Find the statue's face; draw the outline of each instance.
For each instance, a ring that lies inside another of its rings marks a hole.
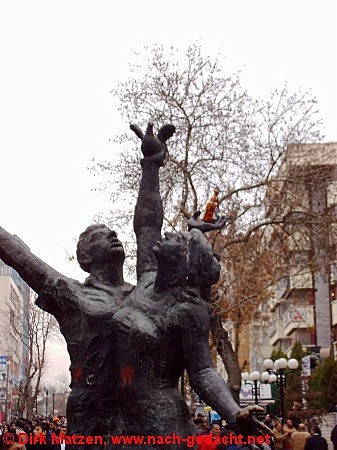
[[[125,256],[124,251],[122,244],[117,237],[116,232],[106,227],[104,228],[100,228],[93,232],[90,238],[89,242],[90,248],[90,252],[93,256],[97,257],[101,257],[105,259],[112,260],[119,259],[123,256],[123,261]]]
[[[111,230],[107,227],[100,226],[96,229],[92,230],[89,237],[88,242],[87,252],[93,262],[102,262],[106,263],[108,262],[112,262],[116,264],[123,264],[125,257],[124,249],[122,244],[119,240],[115,231]]]
[[[166,232],[162,242],[158,242],[156,246],[152,247],[158,262],[158,278],[170,276],[169,286],[179,286],[185,283],[186,275],[186,265],[187,249],[186,240],[179,234]]]
[[[154,253],[156,254],[159,259],[165,260],[172,260],[179,261],[179,259],[186,258],[186,241],[177,233],[165,232],[162,241],[157,243],[153,248]]]

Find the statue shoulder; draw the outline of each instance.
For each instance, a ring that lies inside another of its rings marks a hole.
[[[64,311],[68,311],[78,309],[79,305],[78,298],[80,293],[84,288],[83,284],[78,281],[59,274],[46,278],[42,288],[42,289],[35,302],[37,306],[55,316],[58,321],[60,321]]]
[[[174,307],[172,309],[173,313],[177,315],[180,319],[181,323],[191,323],[198,324],[197,327],[201,326],[207,322],[207,327],[209,323],[209,310],[208,303],[199,296],[194,290],[190,290],[186,289],[186,290],[181,291],[179,295],[176,299]]]

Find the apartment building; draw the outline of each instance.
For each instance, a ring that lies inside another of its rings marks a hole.
[[[246,348],[242,349],[252,369],[261,369],[263,359],[270,356],[272,349],[280,348],[288,354],[295,341],[299,341],[304,345],[325,358],[333,346],[337,360],[337,299],[336,295],[337,277],[337,142],[324,144],[301,144],[288,147],[285,158],[278,173],[270,187],[266,195],[267,219],[282,219],[282,226],[270,227],[266,235],[267,245],[274,245],[277,239],[280,250],[279,267],[272,268],[278,276],[278,281],[272,290],[271,300],[267,304],[261,305],[257,320],[251,323],[246,334]]]
[[[0,309],[1,325],[0,348],[0,414],[3,420],[7,415],[7,421],[15,415],[18,404],[20,393],[20,384],[24,379],[24,364],[27,353],[27,343],[28,337],[25,332],[28,315],[30,292],[29,286],[23,281],[15,270],[5,264],[0,259]]]

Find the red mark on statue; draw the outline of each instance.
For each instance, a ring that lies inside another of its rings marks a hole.
[[[130,365],[126,366],[122,369],[121,379],[122,377],[122,387],[124,388],[126,385],[131,386],[133,377],[134,375],[134,367]]]
[[[83,373],[83,368],[81,367],[75,367],[72,372],[74,382],[78,382],[82,377]]]

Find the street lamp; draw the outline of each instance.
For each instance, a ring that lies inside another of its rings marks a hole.
[[[252,386],[252,393],[254,397],[255,401],[255,404],[259,405],[258,404],[259,391],[258,382],[260,378],[260,372],[256,371],[251,371],[253,372],[249,373],[245,371],[241,375],[241,377],[245,384],[247,385],[247,384]],[[250,380],[251,381],[253,382],[251,384]]]
[[[16,410],[16,415],[18,418],[19,412],[19,410],[21,398],[22,383],[22,379],[19,383],[19,390],[17,399]]]
[[[241,374],[241,377],[245,385],[252,385],[252,396],[256,405],[260,404],[262,398],[262,403],[266,405],[267,413],[269,413],[269,404],[275,400],[271,397],[270,384],[276,381],[276,374],[270,374],[268,370],[266,370],[261,373],[255,370],[250,373],[246,371]]]
[[[270,359],[264,360],[263,365],[269,375],[269,382],[276,382],[279,389],[280,399],[280,411],[281,419],[284,420],[284,395],[286,384],[286,375],[290,372],[285,369],[295,370],[299,367],[299,363],[294,357],[288,360],[285,358],[279,358],[274,362]]]
[[[2,401],[3,399],[3,405],[1,404],[1,411],[4,411],[5,414],[6,408],[5,406],[6,402],[6,395],[7,395],[5,387],[6,377],[6,373],[2,373],[2,384],[1,399],[1,403]]]
[[[47,419],[48,415],[48,399],[49,393],[48,388],[45,388],[45,416]]]
[[[260,378],[260,372],[258,371],[252,371],[250,374],[250,379],[253,383],[254,387],[253,389],[253,393],[255,400],[255,404],[259,405],[258,404],[258,400],[259,392],[258,384],[257,384]]]
[[[7,363],[6,370],[6,386],[5,409],[5,418],[9,423],[8,410],[9,401],[8,403],[9,386],[10,366],[10,357],[8,357],[7,360],[6,365]]]
[[[52,414],[53,418],[55,414],[54,410],[55,412],[55,389],[53,389],[52,394]]]

